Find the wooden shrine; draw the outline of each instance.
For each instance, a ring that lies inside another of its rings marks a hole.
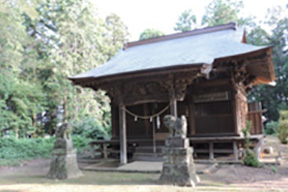
[[[257,143],[263,135],[263,129],[261,120],[262,112],[261,108],[250,105],[249,109],[258,109],[249,112],[246,95],[253,85],[273,82],[275,78],[272,57],[272,47],[260,47],[247,44],[244,30],[232,23],[159,37],[151,39],[127,43],[124,49],[104,65],[70,78],[75,85],[91,88],[95,90],[101,89],[106,91],[111,100],[112,141],[98,141],[93,144],[105,144],[105,147],[112,146],[111,151],[120,151],[120,159],[122,164],[127,163],[127,154],[133,158],[148,160],[161,152],[161,147],[168,134],[168,129],[163,125],[162,120],[165,115],[170,114],[177,116],[185,115],[188,121],[188,136],[196,154],[207,153],[210,159],[214,159],[214,154],[221,153],[229,153],[234,154],[235,159],[239,159],[239,149],[243,141],[242,130],[246,125],[247,118],[253,122],[252,137]]]

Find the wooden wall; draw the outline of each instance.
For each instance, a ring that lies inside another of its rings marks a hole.
[[[246,94],[241,87],[235,87],[229,79],[222,79],[216,80],[203,81],[195,84],[188,87],[184,101],[177,101],[177,106],[178,116],[185,115],[188,121],[188,136],[215,136],[240,135],[243,127],[245,127],[248,110],[247,103]],[[156,119],[151,123],[149,119],[145,120],[138,118],[136,121],[134,116],[128,114],[126,115],[127,127],[127,135],[128,139],[139,138],[146,138],[153,139],[153,122],[155,133],[162,137],[169,131],[163,124],[162,120],[165,115],[170,113],[168,108],[168,110],[160,116],[161,123],[160,127],[157,128]],[[126,109],[138,115],[147,116],[157,113],[167,106],[169,102],[148,103],[128,106]],[[112,132],[113,138],[117,138],[119,135],[119,117],[118,119],[119,114],[118,107],[111,104],[115,107],[112,107]]]
[[[189,118],[189,124],[190,136],[210,136],[239,135],[235,128],[236,124],[236,104],[239,101],[235,97],[234,90],[232,85],[228,79],[223,79],[221,80],[213,80],[197,83],[190,87],[187,100],[189,100],[190,111]]]
[[[252,122],[252,126],[250,130],[250,134],[252,135],[263,134],[264,132],[264,128],[262,120],[262,116],[263,112],[265,112],[262,108],[261,103],[256,102],[254,103],[249,103],[248,105],[248,109],[249,111],[247,116],[247,120]]]

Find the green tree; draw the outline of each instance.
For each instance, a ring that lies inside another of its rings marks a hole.
[[[33,133],[40,125],[36,125],[36,114],[42,111],[45,101],[41,87],[37,82],[29,81],[29,76],[26,72],[28,67],[31,63],[32,60],[35,60],[35,56],[34,52],[31,48],[34,42],[27,34],[23,25],[24,19],[21,14],[24,13],[32,18],[37,17],[36,10],[25,1],[15,0],[17,1],[8,1],[10,0],[1,2],[0,15],[1,34],[0,39],[0,117],[0,134],[8,130],[13,130],[17,139],[19,135],[24,136],[28,133]],[[32,62],[33,64],[37,65],[37,62]],[[29,2],[32,4],[35,2],[31,1]]]
[[[195,29],[196,27],[196,17],[193,13],[191,9],[190,10],[186,10],[183,12],[182,13],[179,17],[177,23],[176,21],[176,26],[174,28],[175,31],[179,31],[183,32]]]
[[[239,26],[240,25],[254,25],[253,18],[249,17],[243,18],[239,17],[239,12],[240,14],[241,9],[243,9],[243,3],[242,1],[224,0],[213,0],[205,9],[205,13],[202,19],[202,25],[214,26],[231,22],[237,22]]]
[[[259,86],[255,86],[252,91],[249,95],[249,99],[253,101],[258,101],[262,102],[263,106],[267,111],[266,115],[269,120],[277,121],[279,117],[279,110],[284,110],[288,108],[288,97],[287,99],[288,91],[288,76],[287,78],[288,70],[288,53],[287,49],[288,43],[287,37],[288,31],[288,19],[283,13],[288,10],[280,7],[269,9],[266,22],[265,23],[267,24],[266,28],[272,29],[272,33],[270,36],[263,28],[259,27],[251,31],[247,38],[248,42],[253,44],[260,45],[273,45],[273,58],[276,76],[276,86],[263,85]]]
[[[109,126],[109,100],[105,95],[105,93],[100,91],[96,93],[92,90],[73,86],[67,78],[69,76],[86,71],[103,63],[113,56],[119,48],[122,48],[128,34],[126,27],[117,15],[114,14],[107,17],[106,21],[96,16],[97,10],[89,2],[81,0],[69,1],[71,0],[55,1],[44,0],[37,7],[39,18],[34,19],[27,15],[25,22],[27,33],[31,35],[37,42],[33,48],[37,50],[38,60],[43,65],[37,66],[36,72],[37,77],[43,87],[47,101],[46,112],[48,113],[49,121],[46,125],[50,134],[53,134],[56,124],[60,121],[75,121],[79,122],[83,117],[90,116],[97,120],[101,126]],[[64,119],[59,118],[60,115]]]
[[[159,37],[164,35],[164,33],[156,29],[145,29],[140,35],[139,40],[144,40],[152,38]]]
[[[263,27],[258,26],[254,28],[248,33],[247,38],[247,43],[250,44],[261,46],[265,45],[269,45],[271,43],[270,40],[270,36],[267,32],[267,31],[262,28]]]
[[[104,53],[108,55],[108,59],[112,58],[119,50],[123,48],[125,42],[126,43],[128,41],[128,37],[129,35],[127,26],[125,25],[119,16],[115,14],[111,14],[106,17],[105,22],[106,25],[105,26],[106,30],[104,34],[105,34],[106,41],[103,43],[107,43],[106,47],[106,51]]]

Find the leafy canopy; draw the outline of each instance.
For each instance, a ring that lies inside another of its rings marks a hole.
[[[187,10],[185,10],[179,17],[177,23],[176,21],[176,26],[174,28],[175,31],[179,31],[183,32],[195,29],[196,27],[196,17],[193,13],[191,9]]]
[[[204,25],[213,26],[231,22],[242,21],[240,20],[238,15],[240,11],[243,7],[243,3],[242,1],[222,0],[213,0],[205,9],[205,13],[202,19],[202,24]]]
[[[159,37],[164,35],[164,33],[156,29],[145,29],[140,35],[139,40],[143,40],[152,38]]]

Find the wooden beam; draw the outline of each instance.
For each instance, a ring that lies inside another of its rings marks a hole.
[[[143,95],[131,96],[127,96],[123,98],[123,103],[127,106],[131,106],[140,104],[151,103],[161,102],[165,102],[169,101],[169,96],[167,94],[163,93],[164,94],[158,93],[160,94],[155,94]]]
[[[193,91],[193,93],[197,92],[201,91],[199,92],[204,91],[201,89],[206,88],[211,89],[211,87],[217,87],[215,86],[220,87],[226,87],[227,90],[228,88],[231,84],[229,79],[227,78],[223,78],[225,79],[216,79],[203,81],[195,83],[192,86],[191,91]]]
[[[121,104],[119,106],[119,119],[120,137],[120,162],[122,165],[127,164],[127,143],[126,122],[126,118],[125,105]]]

